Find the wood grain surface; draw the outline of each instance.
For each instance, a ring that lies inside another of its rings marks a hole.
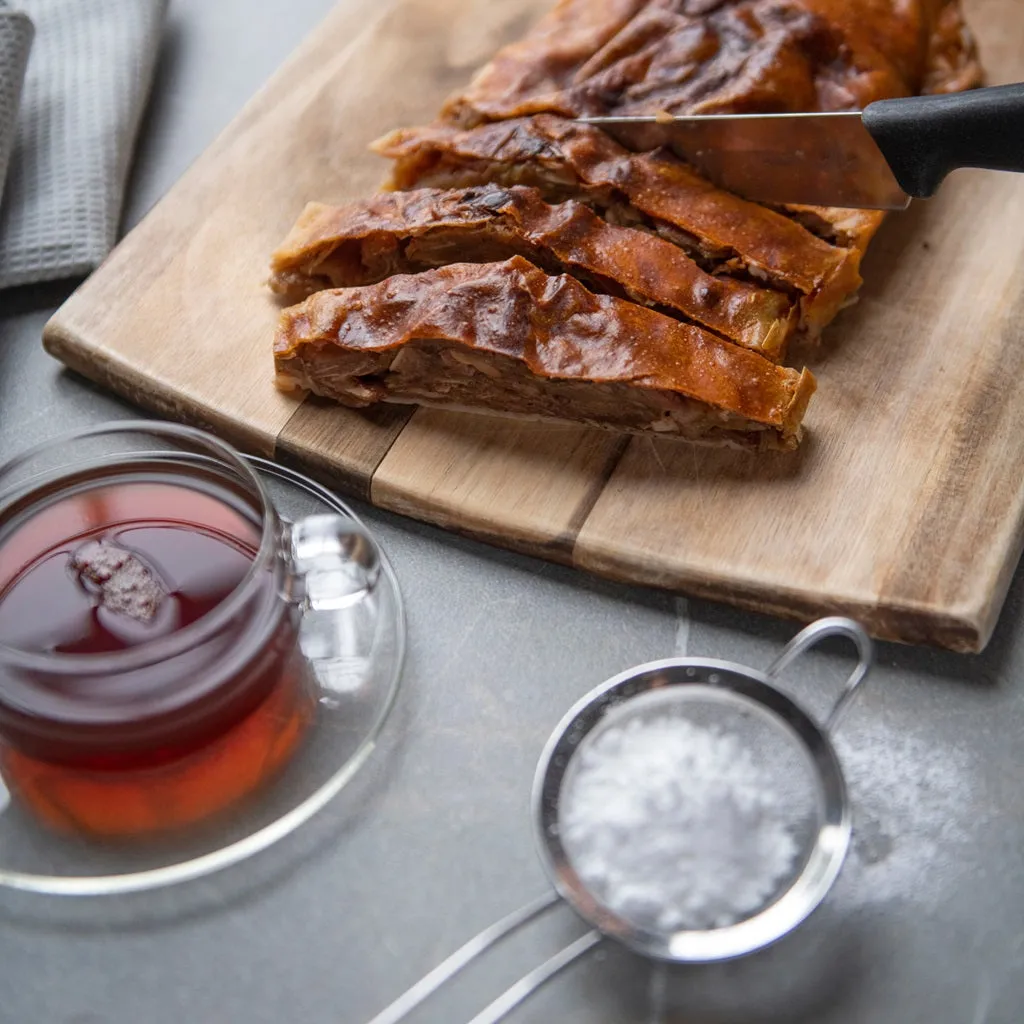
[[[276,456],[384,507],[614,578],[663,586],[800,619],[837,611],[855,615],[882,637],[976,651],[988,642],[1024,541],[1024,234],[1024,177],[957,171],[936,199],[888,220],[868,256],[861,303],[841,316],[809,361],[820,382],[801,453],[764,457],[561,425],[530,424],[469,414],[395,408],[359,413],[312,399],[299,404],[273,388],[271,346],[277,307],[265,287],[268,256],[308,199],[337,202],[374,191],[387,169],[365,146],[385,129],[430,120],[443,99],[500,45],[519,37],[550,0],[344,0],[171,191],[52,319],[43,336],[48,349],[74,369],[160,414],[205,425],[250,451]],[[1024,79],[1024,14],[1017,0],[964,0],[992,83]]]

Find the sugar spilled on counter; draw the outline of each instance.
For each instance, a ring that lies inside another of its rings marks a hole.
[[[764,773],[736,735],[715,726],[701,726],[679,715],[664,714],[615,724],[594,735],[578,750],[561,796],[560,829],[563,846],[580,879],[607,908],[636,924],[664,931],[709,929],[731,925],[756,913],[777,896],[781,881],[790,877],[800,848],[789,826],[788,810],[765,782]]]

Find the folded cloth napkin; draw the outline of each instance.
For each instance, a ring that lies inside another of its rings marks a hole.
[[[0,0],[0,198],[2,198],[3,186],[15,137],[15,128],[24,77],[33,38],[33,26],[27,15],[20,11],[12,10],[6,0]]]
[[[36,30],[23,87],[14,142],[0,206],[0,288],[86,274],[101,263],[116,240],[127,176],[138,128],[153,77],[167,0],[6,0],[30,18]],[[9,103],[5,106],[3,43],[0,39],[0,141],[4,138]],[[0,32],[5,12],[0,10]]]

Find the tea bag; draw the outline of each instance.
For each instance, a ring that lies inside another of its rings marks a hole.
[[[153,620],[168,594],[167,588],[156,576],[155,572],[132,552],[107,541],[92,541],[77,549],[71,556],[70,566],[86,589],[99,595],[101,607],[112,613],[126,616],[139,622],[148,623]]]

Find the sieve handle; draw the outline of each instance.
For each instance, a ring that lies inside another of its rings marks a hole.
[[[604,935],[593,929],[531,971],[510,987],[469,1022],[469,1024],[499,1024],[531,995],[562,971],[578,960],[603,941]]]
[[[368,1024],[398,1024],[430,996],[477,958],[506,937],[560,903],[559,895],[552,890],[511,913],[473,937],[372,1019]],[[528,978],[533,978],[536,972],[532,972],[517,985],[521,986]],[[517,1002],[527,997],[528,993],[519,995]],[[488,1010],[496,1006],[500,1000],[492,1003]],[[549,966],[550,961],[537,971]],[[501,999],[509,998],[507,993]],[[534,986],[539,987],[541,981]]]
[[[851,619],[839,617],[830,617],[814,622],[794,637],[767,671],[769,678],[775,679],[800,656],[826,638],[840,636],[851,640],[857,648],[859,659],[857,666],[847,680],[840,695],[824,723],[825,732],[830,732],[837,726],[858,688],[868,675],[874,660],[873,645],[870,638],[861,626]]]

